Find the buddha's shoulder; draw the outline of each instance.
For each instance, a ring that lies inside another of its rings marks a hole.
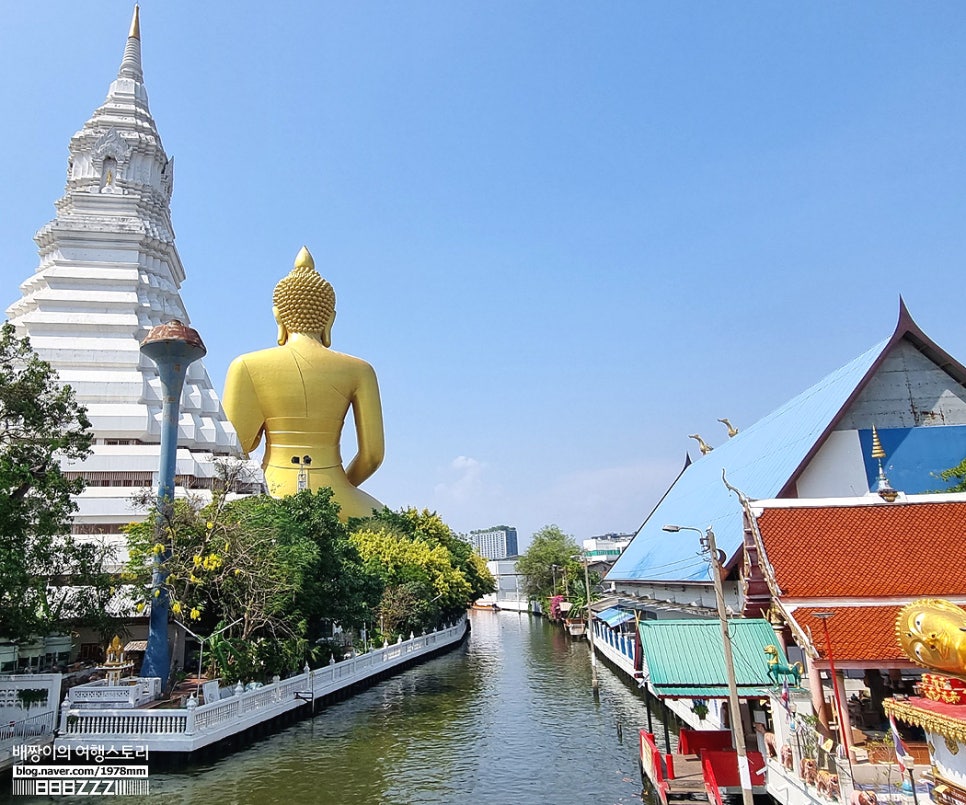
[[[273,347],[240,355],[233,360],[229,367],[229,372],[265,368],[289,362],[291,357],[287,350],[280,347]]]
[[[294,365],[298,360],[294,351],[286,346],[278,346],[243,354],[235,358],[229,367],[229,372],[247,371],[251,373],[277,369],[289,365]],[[370,373],[374,371],[371,365],[361,358],[326,348],[309,351],[308,357],[313,361],[318,361],[320,365],[337,364],[344,369]]]
[[[327,351],[332,360],[351,366],[361,371],[367,371],[372,372],[373,368],[368,362],[358,357],[344,353],[339,352],[332,350]]]

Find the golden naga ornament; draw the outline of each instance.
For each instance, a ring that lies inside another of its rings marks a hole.
[[[335,293],[330,284],[317,273],[311,253],[303,246],[290,273],[277,283],[273,295],[273,313],[278,326],[277,347],[239,356],[229,367],[223,401],[225,411],[235,428],[244,451],[254,450],[265,436],[266,447],[263,464],[268,492],[277,498],[294,494],[303,489],[331,488],[342,518],[365,517],[384,505],[358,487],[378,469],[385,455],[382,410],[375,372],[366,361],[331,350],[331,328],[335,317]],[[343,465],[340,448],[343,424],[351,408],[356,429],[357,453],[347,466]]]
[[[899,611],[896,623],[897,638],[902,649],[917,664],[955,676],[966,677],[966,610],[944,599],[923,598],[912,602]]]

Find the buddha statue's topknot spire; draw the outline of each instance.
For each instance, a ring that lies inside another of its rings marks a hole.
[[[335,294],[330,283],[320,276],[315,268],[314,260],[307,248],[303,246],[297,256],[292,271],[276,285],[273,295],[273,303],[278,312],[279,322],[291,333],[324,333],[331,324],[334,317],[335,305]]]
[[[118,74],[118,78],[128,78],[143,82],[143,76],[141,64],[140,30],[139,19],[139,6],[135,5],[130,29],[121,65]]]
[[[304,244],[296,257],[294,264],[294,268],[307,268],[315,271],[315,264],[312,255]]]

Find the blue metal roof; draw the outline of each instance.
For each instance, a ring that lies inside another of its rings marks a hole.
[[[607,575],[608,581],[662,580],[708,580],[708,562],[698,554],[698,535],[689,531],[668,534],[661,529],[667,523],[703,529],[711,525],[715,533],[717,545],[730,558],[741,546],[743,538],[742,510],[738,500],[722,482],[722,470],[726,471],[728,481],[751,499],[769,499],[778,495],[840,412],[892,340],[886,339],[687,467],[664,496]]]
[[[605,622],[609,627],[613,628],[633,619],[634,621],[635,616],[633,612],[612,607],[595,614],[596,618]]]

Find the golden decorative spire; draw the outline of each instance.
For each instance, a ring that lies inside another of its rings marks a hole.
[[[886,457],[886,454],[883,448],[875,426],[873,424],[872,429],[872,448],[871,457],[880,461]]]
[[[315,271],[315,264],[312,255],[304,244],[295,259],[294,268],[307,268]]]
[[[135,4],[133,16],[129,33],[129,38],[134,38],[140,40],[139,15],[139,5]]]
[[[727,418],[720,418],[716,420],[725,425],[728,431],[728,437],[732,438],[738,434],[738,429],[733,426]]]
[[[118,78],[132,79],[138,82],[143,82],[143,76],[141,62],[141,50],[139,16],[139,6],[135,4],[131,25],[126,43],[120,68],[118,74]]]
[[[899,493],[892,488],[883,467],[882,460],[886,457],[886,453],[883,448],[875,426],[873,424],[872,429],[873,439],[871,457],[878,461],[878,475],[876,485],[874,491],[884,500],[890,503],[894,502],[897,498]]]

